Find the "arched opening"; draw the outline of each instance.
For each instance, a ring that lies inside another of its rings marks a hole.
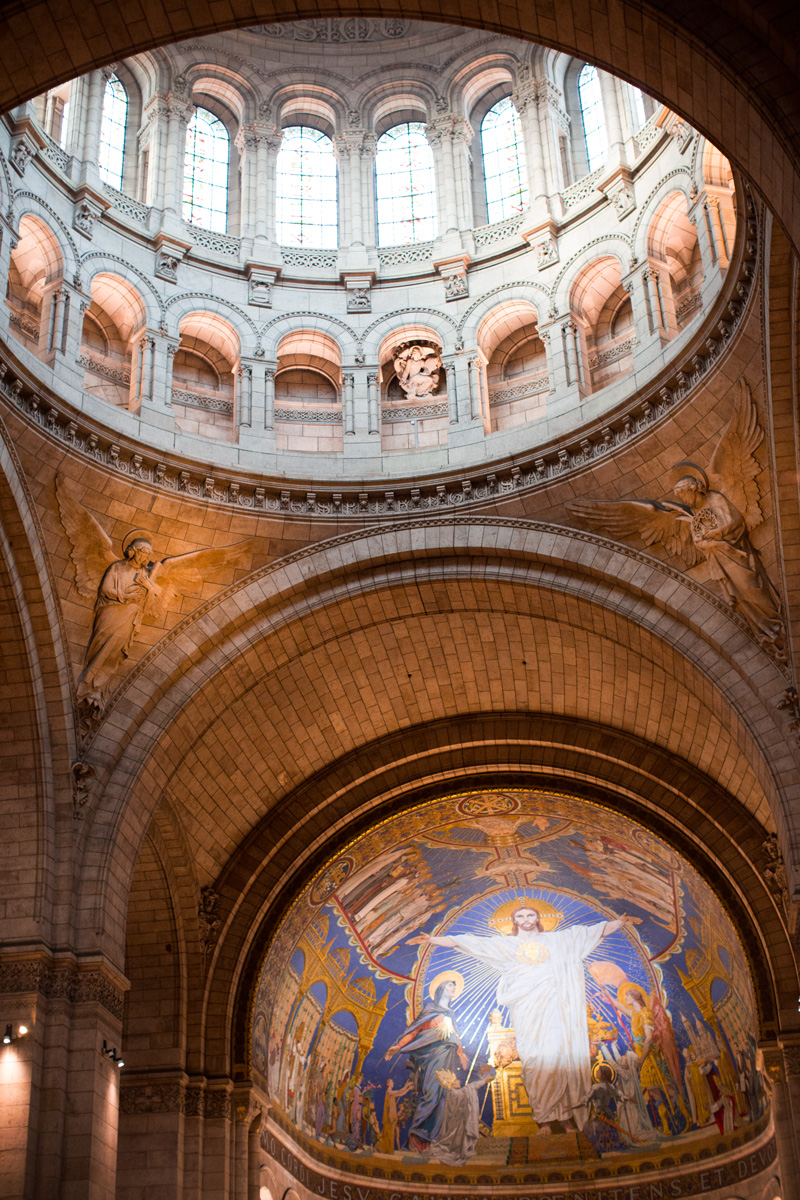
[[[177,428],[200,436],[231,441],[234,436],[235,376],[240,354],[238,334],[224,318],[209,312],[195,312],[185,316],[180,323],[180,342],[173,361],[172,388],[172,403]]]
[[[298,330],[285,335],[278,344],[277,354],[278,364],[275,380],[275,425],[278,448],[301,453],[340,453],[343,445],[343,431],[341,349],[331,336],[316,330]]]
[[[530,301],[514,300],[498,305],[484,317],[478,329],[478,344],[485,358],[492,431],[510,429],[544,416],[546,411],[546,397],[550,387],[545,347],[538,334],[538,313]]]
[[[132,349],[136,333],[144,328],[146,318],[144,306],[139,294],[131,284],[118,276],[102,273],[93,278],[91,286],[92,302],[84,314],[82,330],[80,360],[84,370],[83,390],[119,407],[128,408],[130,400]]]
[[[45,354],[52,348],[52,339],[57,331],[51,327],[49,307],[50,294],[62,276],[63,258],[59,244],[54,234],[40,218],[26,214],[20,219],[18,243],[11,251],[6,296],[6,302],[11,312],[9,321],[12,334],[31,350]]]
[[[648,231],[648,253],[657,260],[667,264],[677,330],[684,328],[695,316],[699,316],[702,310],[701,290],[704,274],[696,225],[689,218],[685,195],[677,190],[661,202],[652,219]]]
[[[393,126],[378,138],[375,158],[378,246],[405,245],[432,240],[437,234],[436,192],[433,154],[426,135],[426,126],[420,122],[410,122]]]
[[[446,444],[448,407],[447,398],[447,381],[441,358],[441,340],[424,327],[408,326],[385,338],[379,350],[381,403],[381,446],[383,451],[391,453],[417,450]]]
[[[634,320],[630,296],[622,284],[620,261],[615,257],[607,256],[595,260],[582,270],[572,287],[570,297],[570,310],[575,320],[579,337],[577,350],[586,356],[582,365],[590,391],[595,392],[633,371],[633,350],[635,343]]]

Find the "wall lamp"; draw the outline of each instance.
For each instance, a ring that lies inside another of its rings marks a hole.
[[[28,1032],[28,1027],[22,1023],[18,1025],[15,1034],[13,1023],[7,1023],[5,1027],[5,1032],[2,1040],[4,1045],[8,1045],[13,1041],[26,1036]]]
[[[116,1047],[109,1047],[104,1039],[101,1053],[120,1068],[124,1067],[124,1061],[117,1053]]]

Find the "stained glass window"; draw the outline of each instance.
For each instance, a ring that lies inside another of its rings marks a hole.
[[[197,107],[188,126],[185,153],[183,204],[183,216],[187,221],[217,232],[225,232],[227,227],[227,213],[229,158],[230,149],[228,132],[222,122],[207,110]]]
[[[590,172],[601,166],[607,157],[608,144],[599,78],[595,66],[586,64],[581,71],[578,80],[578,90],[588,162]]]
[[[337,166],[331,139],[323,133],[311,127],[295,126],[285,129],[277,161],[277,239],[281,245],[314,248],[337,248],[338,238]]]
[[[378,139],[375,158],[378,235],[378,245],[383,246],[408,244],[431,240],[437,236],[435,181],[433,154],[426,137],[424,123],[413,122],[395,126]]]
[[[116,75],[111,75],[106,84],[103,100],[99,156],[99,171],[103,181],[118,189],[122,187],[125,136],[128,106],[128,98],[124,87]],[[62,129],[66,130],[66,107],[62,119]]]
[[[519,116],[510,98],[505,98],[491,108],[486,114],[481,125],[481,142],[489,224],[500,221],[523,211],[528,205],[528,185],[523,142]]]
[[[630,103],[632,118],[632,126],[634,133],[646,123],[647,118],[645,108],[644,97],[641,90],[629,84],[628,90],[630,99]]]

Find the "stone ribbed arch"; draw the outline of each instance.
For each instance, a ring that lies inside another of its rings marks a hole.
[[[3,614],[3,661],[0,667],[0,720],[6,733],[1,751],[7,821],[3,838],[7,853],[16,842],[16,853],[8,853],[7,864],[20,874],[16,883],[7,882],[15,897],[14,912],[6,912],[4,939],[47,939],[52,933],[54,919],[64,898],[58,866],[59,837],[70,836],[72,801],[69,783],[70,764],[77,756],[73,737],[70,676],[65,633],[40,523],[9,429],[0,421],[0,503],[4,517],[0,533],[0,567]]]
[[[163,792],[168,788],[192,844],[200,880],[209,882],[270,805],[367,739],[390,735],[400,726],[463,712],[520,708],[609,722],[686,760],[722,785],[763,824],[775,819],[789,846],[796,841],[788,812],[797,788],[797,767],[774,704],[785,688],[785,678],[732,616],[697,585],[649,557],[575,531],[518,520],[405,522],[332,540],[270,566],[194,611],[143,660],[124,684],[96,740],[109,765],[85,854],[81,923],[94,930],[105,924],[106,949],[113,957],[124,918],[124,899],[132,858]],[[208,775],[208,763],[234,781],[238,799],[225,831],[194,814],[178,775],[188,770],[194,795],[213,796],[224,784]],[[435,680],[441,662],[444,687],[414,689],[413,678]],[[542,665],[518,679],[517,665],[529,656]],[[231,749],[243,739],[250,759],[246,770]]]

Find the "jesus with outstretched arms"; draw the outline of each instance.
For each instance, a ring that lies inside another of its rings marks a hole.
[[[512,934],[486,937],[466,934],[435,936],[425,934],[410,940],[409,944],[442,946],[481,961],[501,973],[496,997],[511,1013],[525,1088],[540,1133],[550,1133],[553,1121],[581,1129],[589,1116],[583,1101],[591,1086],[591,1057],[587,1023],[584,960],[604,938],[632,922],[628,916],[587,926],[577,925],[561,930],[545,931],[538,910],[523,906],[512,912]]]

